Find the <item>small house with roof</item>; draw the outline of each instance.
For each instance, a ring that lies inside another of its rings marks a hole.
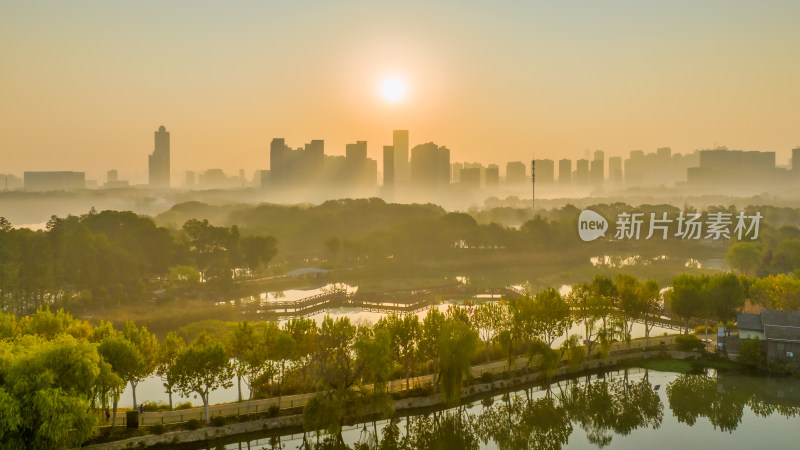
[[[758,314],[749,314],[743,313],[737,315],[737,325],[740,339],[759,338],[764,346],[767,362],[778,360],[800,366],[800,312],[769,310],[763,310]]]

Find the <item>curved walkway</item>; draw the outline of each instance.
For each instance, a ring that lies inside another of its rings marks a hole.
[[[209,413],[211,417],[220,416],[229,416],[262,412],[277,404],[281,410],[303,407],[309,399],[315,396],[315,392],[290,395],[286,395],[280,398],[275,397],[255,400],[247,400],[240,402],[209,405]],[[168,424],[184,422],[193,419],[205,421],[204,407],[195,407],[189,409],[160,412],[147,412],[139,414],[139,424],[143,426],[159,424]],[[498,360],[471,367],[472,376],[477,378],[487,371],[493,374],[504,372],[509,368],[505,360]],[[429,374],[410,378],[410,388],[433,385],[433,375]],[[399,392],[407,389],[405,378],[390,381],[387,389],[391,392]],[[651,344],[658,345],[662,342],[666,345],[674,344],[675,336],[670,336],[650,337]],[[527,356],[515,359],[510,369],[514,370],[526,367],[528,363]],[[616,342],[611,345],[610,353],[616,353],[627,349],[625,342]],[[631,341],[631,349],[644,348],[645,342],[643,338]],[[126,425],[126,414],[118,412],[115,425]],[[613,362],[611,355],[608,359]]]

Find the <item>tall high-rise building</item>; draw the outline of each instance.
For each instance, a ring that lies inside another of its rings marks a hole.
[[[270,160],[271,182],[274,186],[278,186],[282,184],[282,178],[285,162],[290,151],[291,151],[285,143],[285,138],[273,138],[270,144]]]
[[[525,164],[520,161],[515,161],[513,162],[508,162],[506,166],[506,182],[509,184],[520,184],[524,183],[526,175],[525,174]]]
[[[604,152],[601,150],[596,150],[594,153],[594,158],[590,164],[590,175],[591,183],[597,185],[603,183],[605,178],[604,161]]]
[[[383,186],[390,187],[394,187],[394,177],[395,173],[394,168],[394,146],[383,146]]]
[[[393,130],[394,164],[395,175],[394,179],[396,185],[407,184],[411,177],[409,161],[409,130]]]
[[[576,184],[588,184],[590,181],[590,175],[589,160],[585,159],[581,159],[576,162],[576,170],[573,178]]]
[[[792,150],[791,170],[795,172],[800,173],[800,147]]]
[[[622,158],[617,156],[618,157],[611,157],[608,159],[609,179],[611,182],[619,184],[623,182]]]
[[[485,171],[485,183],[486,189],[496,189],[499,184],[499,167],[494,164],[490,164]]]
[[[294,150],[287,146],[284,138],[273,138],[270,144],[270,185],[278,188],[293,185],[298,185],[319,182],[323,174],[325,161],[324,148],[324,140],[313,140],[302,148]]]
[[[450,182],[450,151],[445,147],[440,147],[432,142],[414,146],[411,152],[411,175],[413,183],[417,185],[448,185]]]
[[[346,158],[350,160],[366,160],[367,156],[367,141],[358,141],[353,144],[346,144]]]
[[[536,178],[536,182],[540,184],[550,184],[554,182],[555,178],[555,168],[554,161],[547,159],[539,160],[535,160]]]
[[[571,160],[567,159],[560,159],[559,162],[559,175],[558,182],[564,184],[569,184],[571,181],[572,169]]]
[[[154,152],[150,155],[148,160],[149,164],[149,185],[153,187],[168,188],[170,185],[170,134],[162,124],[155,133],[155,145]]]
[[[480,167],[467,167],[466,166],[460,170],[460,185],[467,188],[472,189],[479,189],[481,185],[481,171]]]
[[[358,142],[346,145],[346,151],[344,173],[340,174],[344,179],[338,180],[347,185],[351,185],[364,186],[369,185],[374,187],[376,183],[376,178],[377,166],[375,161],[367,158],[367,141],[356,141]]]

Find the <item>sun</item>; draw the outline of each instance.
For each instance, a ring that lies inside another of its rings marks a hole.
[[[401,100],[405,96],[406,90],[405,84],[401,79],[397,78],[391,78],[384,81],[381,88],[381,91],[384,98],[389,101],[394,102]]]

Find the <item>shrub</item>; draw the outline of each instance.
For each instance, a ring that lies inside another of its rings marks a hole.
[[[716,333],[716,331],[713,327],[709,326],[700,325],[695,328],[694,333],[695,335],[699,335],[707,333],[712,334]]]
[[[758,337],[753,339],[749,338],[740,341],[740,348],[739,355],[737,360],[749,370],[754,371],[758,371],[766,365],[766,360],[761,342]]]
[[[269,417],[274,417],[278,416],[280,411],[280,407],[278,406],[279,405],[273,404],[267,410]]]
[[[703,349],[705,345],[699,338],[693,335],[680,335],[676,337],[675,341],[679,349],[683,351],[690,351]]]
[[[156,424],[151,426],[150,427],[150,431],[154,434],[158,435],[163,434],[166,430],[166,426],[162,424]]]
[[[222,416],[213,416],[210,421],[213,426],[217,427],[225,425],[227,421],[226,417]]]
[[[169,405],[164,402],[160,402],[146,401],[142,403],[143,412],[152,412],[169,411]]]
[[[481,376],[480,381],[483,383],[490,383],[493,381],[494,377],[492,373],[490,372],[483,372]]]
[[[174,410],[181,410],[190,409],[194,407],[191,403],[192,402],[185,402],[177,404],[174,408]]]
[[[195,430],[200,428],[201,426],[201,422],[197,419],[190,419],[184,425],[186,429],[191,430]]]
[[[788,376],[795,375],[796,371],[790,363],[783,361],[774,360],[769,363],[768,367],[768,371],[770,375],[777,376]]]

